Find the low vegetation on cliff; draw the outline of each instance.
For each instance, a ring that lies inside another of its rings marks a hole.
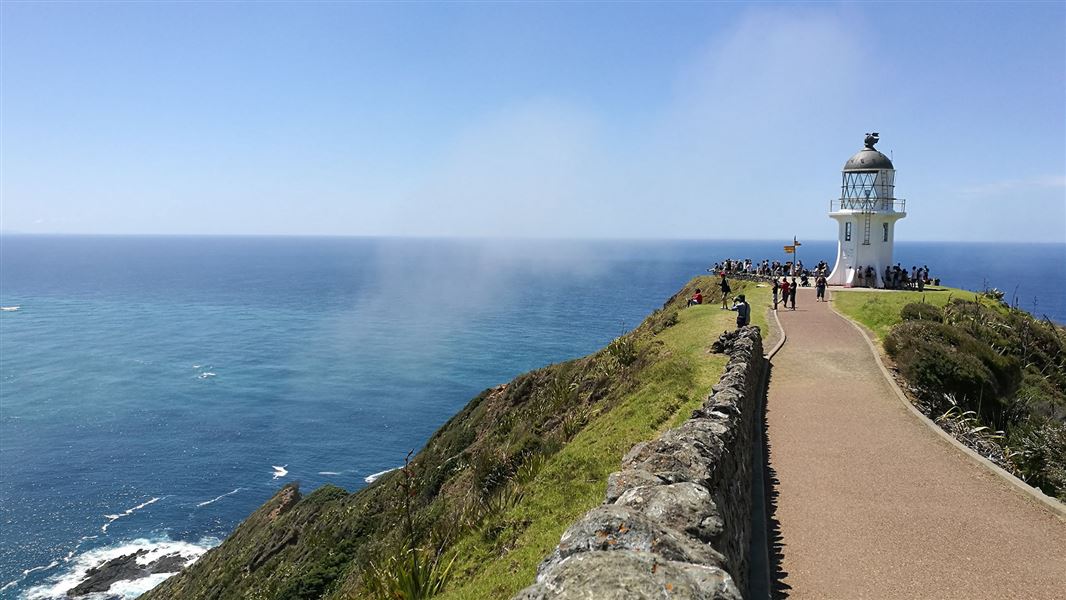
[[[593,355],[536,370],[480,394],[436,432],[406,466],[354,494],[328,485],[302,498],[296,485],[287,485],[217,547],[184,572],[144,595],[146,600],[247,599],[463,598],[505,598],[532,582],[537,564],[554,546],[568,525],[602,500],[608,474],[617,468],[626,449],[682,422],[710,390],[724,366],[725,358],[707,351],[720,332],[733,327],[735,313],[720,310],[712,293],[707,295],[710,305],[684,307],[695,288],[717,289],[711,277],[696,278],[636,328]],[[753,303],[753,323],[766,329],[767,288],[737,281]]]
[[[1066,500],[1066,329],[1047,320],[1039,320],[1025,312],[1011,308],[992,296],[950,290],[923,294],[886,294],[855,292],[835,294],[836,306],[872,329],[878,335],[918,407],[957,438],[1045,493]]]

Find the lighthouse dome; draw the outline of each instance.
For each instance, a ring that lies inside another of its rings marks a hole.
[[[890,159],[885,155],[873,147],[879,140],[879,134],[875,132],[866,134],[864,142],[864,148],[848,159],[844,166],[843,171],[860,171],[893,170],[894,168]]]
[[[895,169],[890,159],[878,150],[868,147],[858,152],[848,159],[843,169],[845,171],[866,171],[890,169]]]

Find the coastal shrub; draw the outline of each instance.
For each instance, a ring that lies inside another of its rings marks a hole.
[[[519,467],[515,474],[515,481],[521,485],[526,485],[533,481],[537,475],[547,462],[549,458],[544,454],[538,454],[530,457]]]
[[[916,394],[916,404],[933,417],[943,411],[937,421],[947,432],[1051,496],[1066,497],[1066,330],[1046,320],[1039,320],[1024,312],[982,299],[972,300],[954,298],[939,312],[925,304],[907,304],[900,312],[901,321],[885,336],[884,347]]]
[[[562,421],[562,433],[564,439],[569,440],[584,428],[588,421],[589,413],[583,410],[575,410],[567,413]]]
[[[939,307],[930,304],[924,303],[911,303],[904,305],[900,312],[900,317],[904,320],[922,320],[939,322],[943,322],[944,318],[944,313]]]
[[[349,495],[347,491],[337,486],[329,484],[326,484],[304,497],[302,500],[306,508],[316,505],[325,505],[345,497]]]
[[[376,600],[421,600],[430,598],[441,592],[451,576],[451,570],[456,557],[446,559],[443,554],[409,547],[405,547],[383,561],[371,563],[363,572],[363,585],[370,597]]]
[[[1004,302],[1005,292],[994,287],[985,290],[981,292],[982,296],[997,302]]]
[[[672,327],[678,324],[679,320],[679,315],[677,310],[672,311],[658,310],[653,316],[654,319],[652,329],[653,334],[657,334],[668,328]]]
[[[578,394],[578,383],[570,381],[562,377],[558,376],[553,378],[547,387],[547,392],[549,405],[548,410],[555,411],[563,407],[568,407],[576,402]]]
[[[524,488],[516,482],[512,482],[501,487],[484,501],[486,512],[491,515],[498,514],[515,506],[521,501],[525,494]]]
[[[900,323],[885,337],[884,349],[896,362],[901,372],[911,385],[936,398],[946,394],[963,399],[968,408],[975,408],[994,423],[1002,423],[1008,397],[1015,392],[1022,379],[1021,368],[1016,358],[999,354],[967,332],[951,325],[932,321],[914,320]]]
[[[632,365],[637,359],[639,355],[635,341],[632,336],[620,336],[611,342],[606,349],[608,353],[616,362],[624,367]]]
[[[488,494],[504,484],[511,473],[511,466],[507,458],[496,452],[483,451],[475,455],[472,462],[475,487],[483,494]]]
[[[354,553],[353,544],[347,542],[326,555],[309,567],[288,583],[280,593],[280,597],[296,600],[312,600],[321,598],[324,594],[345,572]]]
[[[1066,421],[1066,407],[1061,398],[1060,386],[1055,386],[1053,373],[1045,373],[1032,368],[1026,368],[1023,374],[1023,379],[1018,397],[1015,403],[1016,421],[1020,421],[1029,416],[1060,421]]]
[[[1014,427],[1009,436],[1010,459],[1027,483],[1039,488],[1046,493],[1061,500],[1066,500],[1066,424],[1052,419],[1031,419]]]

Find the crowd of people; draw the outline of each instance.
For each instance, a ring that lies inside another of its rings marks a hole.
[[[853,283],[854,287],[881,287],[885,289],[911,289],[923,291],[926,284],[934,283],[934,280],[930,279],[928,266],[924,265],[922,267],[914,266],[909,271],[898,263],[893,266],[886,266],[879,286],[878,274],[873,266],[860,266],[856,268],[855,279]]]
[[[784,277],[799,277],[799,287],[809,287],[820,277],[829,277],[830,269],[827,261],[819,261],[814,268],[806,268],[802,261],[771,261],[767,259],[756,261],[749,259],[725,259],[708,269],[709,272],[728,276],[755,277],[769,280]],[[930,278],[928,266],[913,266],[910,271],[898,264],[886,267],[883,273],[878,273],[873,266],[862,266],[856,267],[855,277],[852,283],[853,287],[864,287],[890,289],[913,289],[924,291],[925,285],[939,282]]]
[[[766,277],[799,276],[805,273],[810,274],[804,267],[802,261],[789,261],[785,262],[765,260],[755,262],[750,259],[727,259],[714,265],[708,271],[716,273],[757,275]]]
[[[825,296],[830,270],[827,261],[821,261],[812,269],[805,268],[802,261],[784,262],[765,260],[756,262],[749,259],[725,259],[707,270],[719,276],[718,286],[721,293],[722,304],[721,308],[737,312],[737,326],[741,327],[750,323],[750,308],[743,295],[738,295],[731,306],[727,306],[731,289],[728,277],[754,278],[771,281],[773,308],[776,312],[781,305],[784,309],[796,310],[796,296],[798,287],[810,287],[812,279],[816,288],[816,301],[821,302],[827,301]],[[882,287],[886,289],[916,289],[923,292],[926,283],[940,283],[929,278],[928,266],[914,267],[909,272],[898,263],[885,268],[880,286],[875,268],[871,266],[856,266],[853,285],[859,287]],[[702,304],[704,299],[701,289],[697,289],[689,301],[688,306]]]

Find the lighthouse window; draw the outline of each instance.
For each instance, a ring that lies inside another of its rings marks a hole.
[[[873,172],[844,172],[842,188],[842,198],[849,201],[844,203],[849,208],[863,208],[864,203],[869,201],[878,197],[877,188],[877,173]]]
[[[852,232],[851,221],[845,223],[845,241],[851,241]]]
[[[889,229],[888,223],[883,223],[883,241],[888,243]]]

